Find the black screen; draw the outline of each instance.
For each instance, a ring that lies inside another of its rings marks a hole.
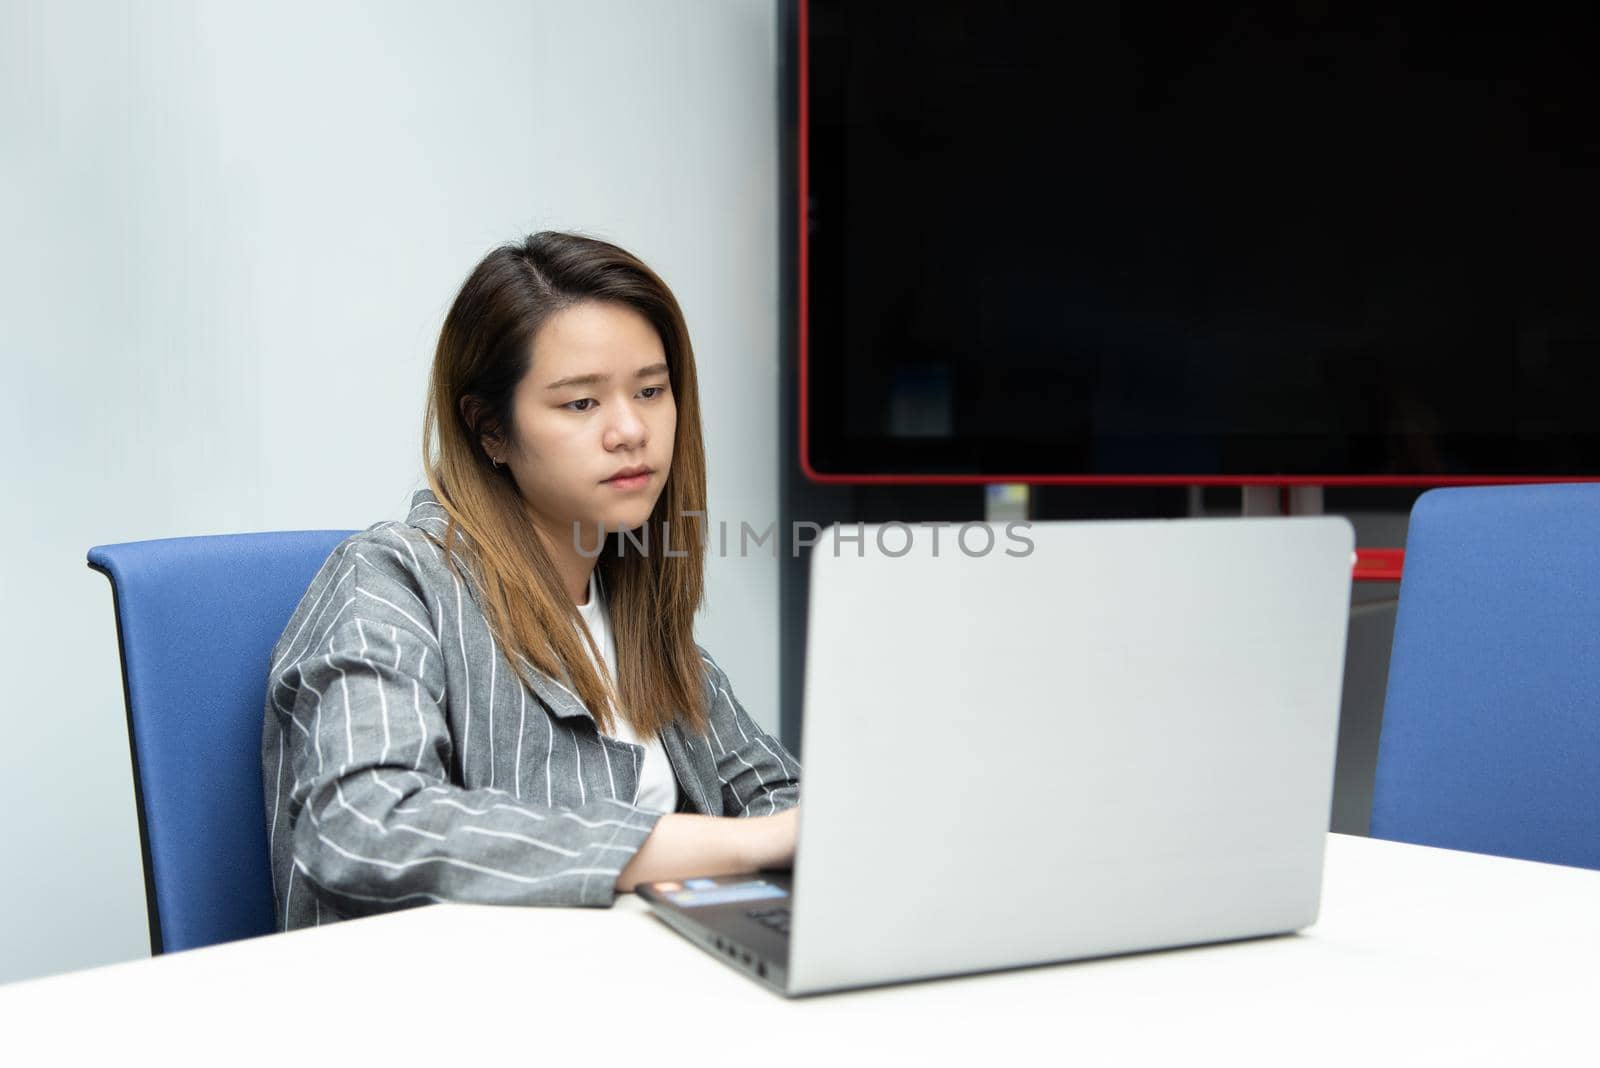
[[[1600,473],[1600,116],[1594,16],[1504,4],[1481,10],[1458,5],[917,2],[812,0],[799,32],[808,33],[808,459],[819,472],[1087,475],[1582,475]]]

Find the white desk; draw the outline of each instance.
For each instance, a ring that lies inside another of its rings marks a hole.
[[[0,1037],[8,1063],[78,1063],[80,1059],[231,1063],[244,1058],[275,1064],[489,1063],[743,1066],[1002,1062],[1191,1064],[1197,1060],[1279,1064],[1600,1063],[1600,873],[1331,834],[1321,920],[1301,935],[786,1000],[726,967],[657,921],[631,894],[609,910],[434,906],[0,987]],[[516,967],[484,967],[510,943],[526,947]]]

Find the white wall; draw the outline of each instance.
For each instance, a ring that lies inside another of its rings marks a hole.
[[[443,313],[471,266],[494,245],[542,228],[575,229],[628,246],[663,275],[683,303],[700,362],[713,515],[762,527],[776,520],[777,284],[775,13],[769,0],[418,2],[80,2],[0,0],[0,364],[6,522],[0,530],[0,665],[5,683],[0,720],[0,982],[148,955],[143,890],[109,585],[83,562],[91,544],[181,535],[298,528],[355,528],[402,515],[420,475],[420,428],[426,370]],[[719,657],[753,716],[777,729],[777,561],[711,558],[700,640]]]

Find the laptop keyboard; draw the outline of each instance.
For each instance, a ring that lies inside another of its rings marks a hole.
[[[747,911],[746,915],[772,930],[787,937],[790,932],[790,909],[786,907],[772,907]]]

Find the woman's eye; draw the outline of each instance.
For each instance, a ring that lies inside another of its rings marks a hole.
[[[588,410],[588,408],[575,408],[574,405],[591,405],[595,403],[592,398],[583,398],[572,402],[568,402],[564,407],[568,408],[574,411],[582,412]]]
[[[641,393],[649,394],[652,398],[653,397],[665,392],[666,387],[658,386],[648,387],[641,391]]]

